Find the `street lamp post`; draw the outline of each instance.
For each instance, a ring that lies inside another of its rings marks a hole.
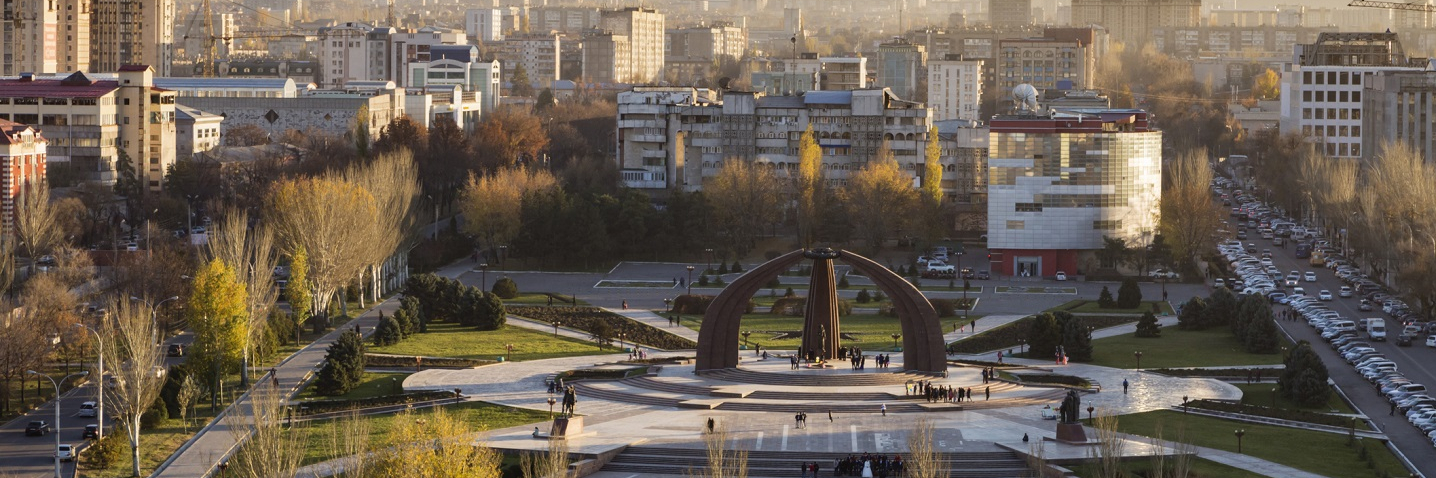
[[[1242,439],[1245,434],[1245,429],[1239,429],[1234,431],[1234,435],[1236,436],[1238,443],[1238,453],[1241,454],[1242,452]]]
[[[80,376],[87,376],[89,372],[83,371],[65,376],[58,381],[46,374],[31,370],[26,370],[27,374],[39,376],[49,380],[54,388],[55,392],[54,404],[55,408],[54,419],[55,449],[54,458],[54,478],[62,478],[60,459],[58,452],[61,440],[60,441],[61,429],[60,422],[61,418],[60,409],[60,384],[73,377]]]
[[[665,304],[665,312],[671,312],[671,308],[672,300],[671,298],[664,298],[663,301]]]
[[[551,394],[546,401],[549,407],[549,419],[552,420],[553,418],[553,408],[556,403],[555,399]]]
[[[506,252],[509,246],[505,245],[499,245],[499,263],[501,266],[504,264],[506,257]]]
[[[1143,352],[1139,351],[1134,352],[1134,354],[1136,360],[1137,370],[1141,370],[1141,366],[1140,362],[1143,355]]]
[[[692,294],[692,273],[695,268],[690,265],[685,267],[688,273],[688,279],[687,294],[691,296]]]
[[[900,335],[902,334],[894,333],[889,336],[893,339],[895,348],[897,347],[897,343],[898,339],[902,336]]]
[[[713,258],[713,249],[709,248],[705,249],[705,251],[708,260],[707,267],[705,270],[705,274],[715,271],[712,266]]]
[[[1019,353],[1024,353],[1025,355],[1025,347],[1026,339],[1019,339],[1019,343],[1020,347],[1019,349]]]
[[[99,378],[99,383],[97,384],[98,406],[97,416],[98,426],[97,440],[103,438],[104,434],[104,390],[103,386],[104,376],[104,345],[103,336],[94,329],[78,322],[75,326],[89,331],[94,334],[99,345],[99,350],[97,354],[97,375]]]
[[[481,283],[480,288],[481,290],[487,288],[487,270],[489,267],[489,263],[481,263],[479,266],[481,270]]]
[[[744,330],[744,331],[739,334],[742,335],[745,344],[749,344],[749,336],[751,335],[751,331]]]
[[[624,340],[625,336],[624,332],[618,332],[617,335],[618,340],[619,338],[620,344],[620,350],[624,350],[626,347],[624,343]]]
[[[130,296],[131,300],[143,303],[151,309],[151,317],[153,322],[157,323],[157,311],[160,306],[167,302],[171,301],[178,300],[180,296],[173,296],[162,300],[156,303],[152,304],[147,300],[136,296]],[[157,345],[159,344],[157,337],[152,337]]]
[[[1089,414],[1089,420],[1093,420],[1093,415],[1095,408],[1094,406],[1090,405],[1086,408],[1086,410]]]
[[[553,323],[554,331],[554,335],[558,337],[558,328],[560,327],[561,323],[560,321],[554,321]]]
[[[1188,406],[1189,396],[1184,395],[1182,398],[1183,408],[1184,415],[1188,410]]]

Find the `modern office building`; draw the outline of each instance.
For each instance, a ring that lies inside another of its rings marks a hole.
[[[1320,34],[1316,43],[1297,45],[1293,60],[1282,74],[1280,130],[1284,134],[1300,134],[1323,149],[1328,156],[1342,158],[1359,158],[1366,154],[1363,125],[1364,112],[1363,83],[1380,72],[1417,72],[1425,70],[1430,61],[1408,57],[1396,33],[1329,33]]]
[[[983,62],[979,60],[966,60],[959,54],[948,54],[942,60],[929,60],[927,71],[927,104],[933,111],[934,121],[957,120],[978,120],[983,88],[982,77]]]
[[[988,202],[987,235],[993,270],[1001,275],[1025,277],[1054,276],[1058,271],[1076,275],[1094,268],[1091,252],[1103,247],[1103,237],[1123,238],[1130,244],[1138,244],[1157,230],[1161,192],[1161,132],[1149,128],[1147,112],[1140,110],[1077,110],[1053,113],[1036,108],[1011,115],[998,115],[991,120],[987,197]]]
[[[14,214],[16,207],[26,200],[31,200],[26,195],[29,186],[46,182],[47,141],[41,133],[32,126],[11,121],[0,119],[0,169],[0,187],[3,187],[3,195],[0,195],[0,235],[13,236],[15,229]]]
[[[1432,121],[1436,116],[1436,71],[1380,71],[1365,79],[1361,97],[1363,114],[1360,128],[1366,133],[1361,136],[1361,158],[1370,159],[1380,153],[1380,149],[1384,143],[1404,143],[1411,146],[1424,157],[1427,163],[1436,163],[1436,125]]]

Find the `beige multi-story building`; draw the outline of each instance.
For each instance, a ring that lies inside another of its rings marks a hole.
[[[1032,13],[1032,0],[988,0],[989,23],[994,27],[1014,27],[1034,24]]]
[[[126,66],[120,68],[115,80],[96,80],[78,72],[62,79],[38,79],[31,75],[0,79],[0,119],[44,127],[49,141],[47,158],[52,167],[66,168],[80,180],[114,183],[121,151],[130,158],[136,175],[153,190],[161,189],[164,173],[174,161],[176,128],[175,115],[176,92],[154,86],[152,69],[146,66]]]
[[[805,76],[816,74],[818,78],[818,84],[812,89],[821,90],[852,90],[868,88],[867,77],[868,79],[867,58],[863,57],[820,57],[812,53],[801,53],[798,59],[788,60],[788,66],[783,70]]]
[[[716,78],[721,64],[733,64],[745,55],[747,48],[747,30],[727,22],[721,22],[716,24],[673,29],[666,31],[665,52],[665,68],[664,79],[672,84],[691,84]]]
[[[1193,27],[1201,24],[1201,0],[1071,0],[1072,25],[1082,27],[1096,25],[1104,26],[1113,39],[1120,42],[1139,45],[1149,38],[1153,29],[1160,27]]]
[[[179,105],[176,109],[176,156],[178,160],[184,160],[191,159],[194,154],[210,150],[221,145],[223,116],[209,113],[200,110]]]
[[[1320,34],[1316,43],[1298,45],[1294,51],[1294,61],[1282,72],[1280,129],[1282,134],[1300,134],[1308,141],[1317,144],[1329,157],[1346,158],[1362,158],[1378,152],[1370,150],[1371,142],[1364,139],[1374,133],[1379,139],[1383,134],[1363,127],[1366,106],[1383,107],[1383,114],[1413,107],[1411,103],[1386,104],[1385,99],[1366,101],[1364,95],[1410,93],[1414,83],[1401,83],[1415,77],[1405,77],[1392,83],[1374,78],[1378,73],[1419,72],[1426,70],[1428,60],[1408,57],[1396,33],[1329,32]],[[1384,127],[1398,127],[1402,123],[1393,118]],[[1406,102],[1419,96],[1390,96]],[[1419,115],[1421,110],[1410,109],[1402,114]]]
[[[6,44],[13,50],[14,72],[55,72],[58,66],[57,55],[60,46],[58,42],[60,9],[56,2],[49,0],[21,0],[13,3],[15,11],[6,13],[6,28],[12,28],[8,23],[13,23],[13,42]]]
[[[90,39],[91,50],[90,71],[105,72],[118,71],[123,65],[152,65],[158,76],[165,77],[170,76],[174,45],[173,27],[176,13],[175,0],[95,0],[92,2]]]
[[[664,15],[651,8],[631,7],[626,9],[602,12],[599,28],[607,33],[598,35],[597,43],[603,43],[602,47],[612,47],[614,60],[606,62],[599,60],[601,66],[614,65],[615,82],[634,83],[650,83],[659,81],[663,72],[665,45]],[[595,57],[584,51],[586,71],[589,58]]]
[[[1078,39],[1048,38],[1013,39],[1002,40],[997,60],[996,87],[1001,91],[1008,91],[1020,84],[1030,84],[1041,90],[1057,88],[1066,81],[1071,83],[1070,88],[1092,88],[1094,79],[1096,55],[1092,46]]]
[[[530,81],[537,83],[539,88],[549,87],[553,81],[561,79],[562,67],[560,57],[562,38],[558,33],[511,34],[502,41],[494,43],[488,51],[502,64],[503,82],[511,82],[515,68],[522,65]]]
[[[630,62],[630,57],[623,53],[630,49],[629,36],[605,32],[590,34],[582,39],[583,77],[585,81],[596,83],[613,83],[628,82],[634,79]]]

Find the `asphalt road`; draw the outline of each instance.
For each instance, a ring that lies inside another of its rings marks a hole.
[[[47,405],[0,426],[0,459],[0,472],[12,477],[51,477],[54,471],[53,452],[55,448],[55,435],[37,436],[25,436],[24,431],[30,421],[40,419],[54,423],[53,401]],[[80,418],[75,415],[84,401],[95,400],[95,381],[91,380],[89,384],[72,390],[63,396],[59,402],[61,409],[60,427],[56,429],[62,442],[78,446],[85,442],[81,437],[85,425],[96,423],[96,418]],[[72,476],[75,463],[62,463],[63,476]],[[113,421],[107,417],[107,423]]]
[[[1278,324],[1294,338],[1311,342],[1327,367],[1333,380],[1345,393],[1360,412],[1370,417],[1424,476],[1436,477],[1436,449],[1429,438],[1407,422],[1404,415],[1399,412],[1394,416],[1390,416],[1390,403],[1325,341],[1320,337],[1320,333],[1303,320],[1293,321],[1277,320]],[[1384,342],[1371,342],[1376,349],[1398,364],[1398,370],[1417,383],[1436,386],[1436,351],[1424,345],[1424,335],[1410,347],[1398,347],[1393,340],[1400,330],[1399,322],[1379,310],[1359,311],[1359,297],[1345,298],[1335,297],[1326,306],[1347,318],[1358,321],[1365,318],[1385,318],[1392,340]],[[1309,264],[1306,259],[1296,259],[1294,247],[1271,247],[1271,241],[1254,238],[1244,242],[1255,243],[1259,249],[1271,248],[1273,255],[1273,264],[1285,274],[1292,270],[1317,272],[1317,282],[1300,282],[1308,295],[1314,295],[1323,290],[1330,290],[1334,296],[1345,283],[1335,276],[1334,271]],[[1276,306],[1276,310],[1286,310],[1284,306]]]

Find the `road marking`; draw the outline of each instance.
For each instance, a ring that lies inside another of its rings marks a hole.
[[[780,447],[780,451],[787,451],[788,447],[787,442],[788,444],[788,438],[789,426],[784,424],[783,429],[783,433]]]
[[[754,449],[761,450],[763,442],[764,436],[764,432],[758,432]]]
[[[858,436],[857,429],[856,425],[850,425],[851,439],[851,449],[854,453],[859,449],[858,442]]]

